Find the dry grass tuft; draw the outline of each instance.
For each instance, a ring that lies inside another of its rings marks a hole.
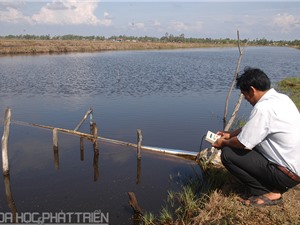
[[[280,225],[285,224],[300,224],[300,214],[298,210],[299,208],[299,200],[293,200],[290,195],[295,195],[295,190],[292,190],[285,195],[284,200],[285,200],[283,205],[275,206],[256,207],[254,206],[244,206],[239,200],[239,196],[235,194],[228,196],[223,195],[222,191],[216,191],[210,195],[209,201],[206,204],[204,209],[199,210],[199,214],[194,218],[190,224],[218,224],[253,225],[268,224],[272,225],[276,224]],[[299,189],[296,194],[299,199]]]
[[[208,200],[203,208],[199,208],[198,215],[192,219],[190,224],[224,224],[247,225],[258,225],[262,224],[267,225],[272,225],[276,224],[280,225],[287,224],[300,224],[300,214],[299,210],[300,206],[300,186],[293,188],[283,195],[284,202],[282,205],[258,207],[256,206],[245,206],[240,201],[240,196],[244,193],[245,190],[242,184],[236,183],[231,183],[229,186],[233,185],[232,190],[236,189],[240,184],[240,190],[244,190],[243,192],[236,192],[228,193],[228,185],[225,183],[225,190],[222,188],[216,190],[210,194]]]

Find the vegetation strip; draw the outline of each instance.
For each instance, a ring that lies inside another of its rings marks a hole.
[[[176,36],[166,34],[166,36],[160,38],[146,37],[139,37],[115,36],[108,38],[92,36],[87,37],[72,35],[59,36],[57,37],[28,35],[14,36],[11,35],[3,37],[0,36],[0,55],[15,54],[46,54],[59,53],[82,52],[115,51],[113,50],[139,50],[162,49],[198,48],[223,47],[235,47],[238,41],[230,39],[193,38],[185,38],[184,35]],[[300,48],[300,40],[288,41],[270,41],[263,39],[250,41],[245,39],[240,41],[242,44],[246,42],[248,46],[286,46]]]

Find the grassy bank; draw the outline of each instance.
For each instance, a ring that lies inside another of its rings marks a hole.
[[[283,194],[284,204],[280,205],[262,207],[246,206],[239,201],[240,197],[248,195],[246,187],[228,172],[223,166],[209,165],[204,166],[199,164],[203,170],[203,175],[204,179],[189,179],[184,183],[180,192],[169,192],[167,204],[163,206],[161,212],[157,215],[147,213],[143,218],[143,224],[149,225],[160,224],[172,224],[176,225],[189,224],[215,224],[253,225],[275,225],[290,224],[295,225],[300,224],[300,213],[298,209],[300,208],[300,185],[297,186]],[[300,111],[300,78],[288,78],[278,83],[278,89],[287,93],[292,99]]]
[[[112,41],[101,41],[79,40],[31,40],[9,39],[0,39],[0,55],[9,54],[33,54],[58,53],[81,52],[96,52],[101,51],[124,50],[137,50],[164,49],[191,48],[219,47],[236,47],[232,44],[222,44],[200,43],[189,43],[167,42],[131,42],[124,41],[120,42]]]
[[[289,95],[290,97],[294,102],[298,108],[299,112],[300,110],[300,77],[295,77],[297,78],[287,78],[278,83],[278,88],[283,92]]]
[[[222,167],[209,166],[204,172],[205,181],[201,182],[198,180],[191,180],[183,186],[181,192],[173,193],[169,193],[168,202],[157,216],[150,213],[146,214],[143,219],[143,224],[151,225],[164,224],[174,225],[189,224],[199,224],[204,225],[215,224],[254,225],[265,225],[300,224],[300,214],[298,210],[300,206],[300,189],[299,185],[283,194],[284,204],[275,206],[260,207],[248,206],[243,205],[239,200],[240,196],[243,196],[247,194],[246,188]]]

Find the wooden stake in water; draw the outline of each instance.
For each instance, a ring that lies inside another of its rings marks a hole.
[[[95,152],[97,149],[98,151],[98,129],[95,122],[94,124],[93,122],[92,127],[92,134],[94,138],[93,139],[93,144]]]
[[[98,129],[96,125],[97,124],[93,122],[92,125],[92,134],[94,138],[93,139],[94,156],[93,164],[94,168],[94,181],[97,181],[99,177],[99,169],[98,165],[99,157],[98,138]]]
[[[54,150],[56,150],[57,152],[58,148],[58,130],[59,129],[55,128],[53,130],[53,146]]]
[[[139,205],[136,197],[134,192],[129,192],[127,193],[129,198],[129,203],[133,210],[135,214],[141,215],[142,216],[144,214],[143,211]]]
[[[142,133],[141,129],[137,129],[137,158],[140,159],[141,159],[141,151],[142,137]]]
[[[139,184],[140,180],[141,172],[141,151],[142,137],[142,133],[141,129],[137,129],[137,171],[136,184]]]
[[[54,164],[56,169],[59,169],[59,161],[58,146],[58,130],[59,129],[55,128],[53,130],[53,142],[54,158]]]
[[[8,153],[8,141],[10,128],[11,116],[11,109],[9,108],[7,108],[5,112],[4,129],[2,139],[2,161],[3,175],[7,175],[9,174],[9,170]]]

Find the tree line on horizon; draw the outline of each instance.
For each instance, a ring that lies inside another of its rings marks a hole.
[[[28,35],[30,34],[22,35],[12,35],[0,36],[1,39],[15,39],[36,40],[79,40],[102,41],[127,41],[150,42],[164,42],[199,43],[207,43],[230,44],[236,44],[238,40],[234,39],[226,38],[212,39],[214,38],[188,38],[183,34],[176,36],[172,34],[167,33],[160,38],[147,36],[140,37],[123,35],[107,37],[101,36],[85,36],[75,35],[71,34],[58,36],[42,35]],[[268,40],[264,38],[259,39],[257,38],[253,40],[244,39],[239,41],[242,43],[247,43],[257,45],[277,45],[281,46],[286,45],[300,46],[300,40],[296,40],[290,41],[282,40],[278,41]]]

